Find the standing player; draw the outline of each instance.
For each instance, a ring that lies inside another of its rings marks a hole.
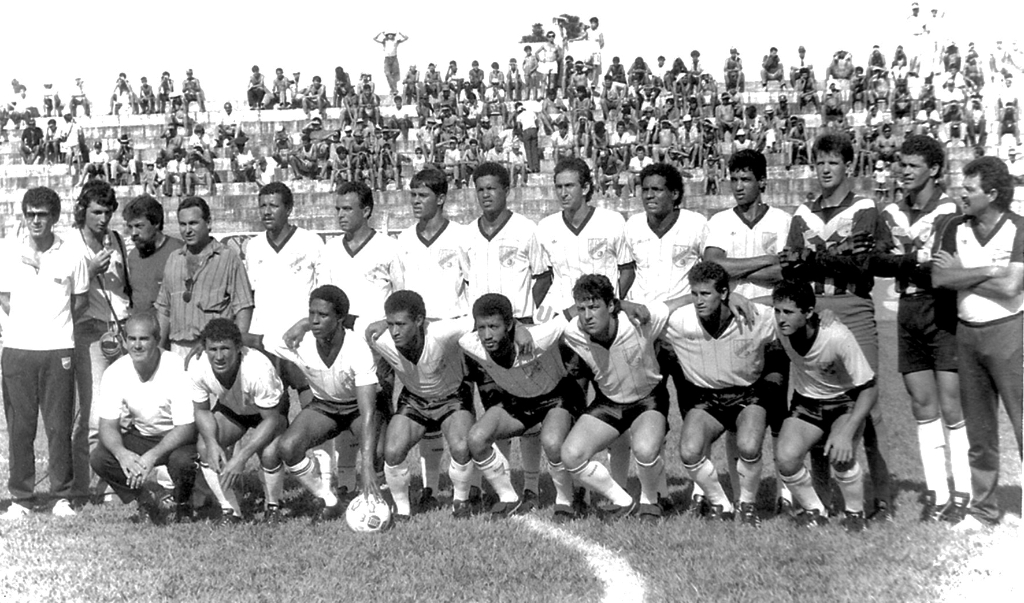
[[[804,511],[802,524],[811,527],[827,524],[827,511],[814,489],[812,477],[804,466],[804,459],[808,451],[825,436],[824,452],[830,461],[832,475],[844,497],[845,511],[842,524],[849,532],[859,532],[865,528],[863,475],[856,458],[856,450],[872,406],[878,401],[875,374],[850,330],[838,322],[823,327],[815,313],[815,296],[810,285],[796,281],[783,281],[774,291],[772,297],[779,340],[791,362],[790,373],[794,391],[791,416],[785,420],[778,443],[777,464],[780,473]]]
[[[767,205],[762,197],[767,181],[767,159],[758,151],[747,149],[733,154],[729,160],[730,180],[736,207],[716,213],[708,222],[708,234],[705,242],[704,259],[719,264],[727,271],[733,284],[733,291],[749,299],[754,299],[770,295],[772,288],[782,279],[778,252],[788,237],[791,221],[790,213]],[[788,416],[788,405],[784,394],[776,398],[762,400],[761,403],[767,411],[767,421],[776,442],[784,419]],[[792,496],[781,479],[776,479],[777,489],[776,512],[787,513],[792,507]],[[730,450],[730,470],[733,457]]]
[[[821,193],[817,198],[798,207],[794,214],[786,244],[780,259],[784,278],[812,282],[819,310],[829,309],[853,333],[873,371],[878,372],[878,338],[871,293],[874,283],[870,262],[874,243],[889,240],[873,199],[856,195],[853,181],[849,176],[854,150],[849,137],[841,133],[830,132],[817,137],[812,148],[812,156]],[[875,505],[871,518],[891,521],[895,510],[892,505],[891,478],[882,448],[885,434],[880,405],[872,405],[872,414],[864,426],[864,444],[874,489]]]
[[[681,455],[688,474],[703,489],[709,500],[709,519],[732,519],[735,510],[719,482],[717,473],[706,453],[714,442],[725,430],[737,432],[739,458],[737,465],[739,476],[738,503],[741,522],[756,527],[760,524],[754,505],[761,478],[762,466],[761,450],[766,424],[767,409],[778,398],[786,399],[784,380],[777,362],[772,367],[765,363],[772,356],[769,347],[775,339],[774,321],[768,309],[758,305],[753,318],[754,328],[744,328],[728,306],[730,277],[726,269],[712,262],[699,262],[687,275],[694,303],[676,311],[670,317],[663,337],[673,348],[687,380],[692,384],[688,391],[694,402],[685,416],[681,439]]]
[[[284,473],[270,443],[287,427],[286,407],[282,402],[283,386],[270,360],[264,355],[243,346],[241,330],[229,319],[215,318],[207,323],[200,335],[204,356],[192,362],[188,370],[191,381],[196,424],[200,437],[200,470],[222,509],[217,525],[230,525],[242,522],[241,510],[234,487],[238,482],[249,458],[258,453],[263,470],[267,513],[271,515],[283,496]],[[241,438],[251,429],[253,434],[242,443]],[[226,451],[235,445],[233,455]]]
[[[1016,438],[1019,456],[1022,449],[1022,388],[1024,383],[1022,345],[1024,338],[1024,218],[1008,210],[1013,198],[1013,181],[1005,164],[996,157],[980,157],[965,166],[962,198],[964,217],[957,219],[947,228],[935,257],[932,275],[934,286],[957,290],[959,324],[957,328],[961,398],[970,448],[969,461],[971,470],[972,496],[969,513],[957,527],[963,531],[997,523],[1001,516],[996,493],[999,471],[998,404],[1001,397]]]
[[[896,278],[896,286],[900,296],[897,321],[898,335],[898,367],[911,398],[926,486],[921,521],[958,520],[963,517],[970,495],[970,470],[968,464],[968,442],[960,399],[960,386],[957,372],[956,301],[953,291],[932,288],[930,262],[937,230],[941,231],[958,208],[940,185],[945,156],[942,144],[931,137],[912,135],[906,138],[899,152],[906,197],[886,206],[881,214],[891,232],[890,253],[878,253],[871,259],[875,276]],[[950,492],[947,479],[945,450],[947,437],[955,491]],[[949,434],[944,435],[943,422]]]

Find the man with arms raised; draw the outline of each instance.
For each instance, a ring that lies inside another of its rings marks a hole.
[[[98,476],[110,486],[123,502],[138,501],[138,520],[150,519],[157,523],[165,522],[173,511],[176,521],[191,516],[191,497],[196,475],[196,433],[191,395],[182,360],[177,354],[159,348],[159,324],[153,312],[135,314],[127,320],[126,331],[128,354],[114,363],[104,372],[96,409],[99,425],[99,444],[91,454],[91,466]],[[174,486],[174,493],[147,491],[146,480],[161,464],[166,466]]]

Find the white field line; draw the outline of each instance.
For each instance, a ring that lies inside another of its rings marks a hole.
[[[627,561],[607,548],[532,517],[522,516],[515,518],[534,532],[577,550],[582,554],[604,587],[605,591],[601,601],[608,603],[628,601],[632,603],[641,603],[645,597],[645,590],[642,577],[634,571]]]

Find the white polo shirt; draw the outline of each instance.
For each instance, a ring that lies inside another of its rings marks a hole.
[[[333,238],[326,243],[316,268],[316,286],[330,284],[340,287],[346,294],[350,303],[350,314],[371,320],[384,318],[384,302],[393,293],[404,288],[403,271],[397,242],[389,236],[374,231],[360,248],[350,248],[341,236]]]
[[[283,392],[283,386],[270,360],[261,353],[242,347],[241,352],[241,365],[234,382],[229,388],[225,388],[214,374],[208,356],[204,353],[202,357],[192,361],[188,369],[191,385],[192,403],[197,404],[207,403],[221,405],[240,415],[249,415],[258,414],[260,409],[274,408],[280,402]]]
[[[663,236],[659,237],[649,226],[646,213],[642,212],[631,216],[626,222],[625,228],[626,254],[622,263],[636,262],[636,278],[627,296],[629,300],[649,300],[666,301],[689,293],[690,287],[687,275],[702,256],[707,234],[707,221],[702,214],[681,208],[677,220]]]
[[[625,251],[624,220],[617,212],[595,207],[577,229],[567,223],[561,211],[543,218],[538,224],[537,237],[541,245],[544,265],[550,266],[553,272],[553,282],[543,304],[559,311],[574,304],[572,289],[579,277],[585,274],[602,274],[608,277],[618,295],[618,266],[633,261]]]
[[[796,392],[810,399],[826,401],[847,393],[856,387],[865,385],[875,376],[860,347],[850,330],[839,322],[835,322],[827,327],[819,327],[817,335],[806,355],[800,355],[792,347],[788,337],[779,335],[779,339],[790,361],[790,379]]]
[[[141,380],[131,358],[126,355],[116,361],[103,373],[101,388],[96,410],[100,419],[118,420],[123,431],[133,427],[143,436],[162,436],[175,426],[194,424],[194,409],[189,381],[184,368],[183,359],[173,352],[162,350],[156,371],[145,381]]]
[[[396,376],[411,393],[428,400],[437,400],[453,394],[462,384],[465,374],[465,367],[459,341],[462,336],[473,330],[474,322],[473,317],[464,317],[456,319],[446,319],[425,323],[424,347],[419,359],[415,363],[409,360],[397,350],[389,331],[383,334],[370,345],[387,362],[394,368]]]
[[[2,242],[0,254],[0,291],[10,293],[10,314],[4,322],[4,346],[13,349],[40,351],[72,349],[74,344],[71,296],[86,294],[89,289],[89,279],[85,260],[81,253],[55,234],[53,244],[43,253],[36,254],[30,246],[27,238],[11,238]]]
[[[469,260],[464,248],[463,226],[450,220],[431,240],[425,240],[417,230],[418,223],[399,233],[398,243],[406,289],[419,293],[424,301],[428,318],[449,318],[468,315],[470,309],[467,294],[467,282],[469,278]]]
[[[295,350],[289,349],[279,337],[264,340],[264,347],[268,352],[293,363],[304,373],[314,397],[329,402],[356,403],[358,387],[378,384],[374,362],[368,346],[360,334],[350,331],[346,331],[339,354],[331,366],[327,366],[317,350],[316,340],[312,333],[306,333]]]
[[[708,235],[705,241],[705,248],[715,247],[724,251],[727,258],[743,259],[767,255],[777,255],[785,246],[791,224],[791,215],[785,211],[774,207],[768,207],[767,211],[755,222],[751,223],[741,216],[737,207],[717,212],[708,222]],[[771,295],[772,289],[756,284],[747,279],[733,279],[735,292],[749,299]]]
[[[975,268],[991,266],[1001,267],[1024,262],[1024,218],[1007,211],[985,240],[980,240],[971,225],[972,221],[959,217],[959,224],[951,224],[947,229],[942,249],[958,255],[963,268]],[[958,291],[958,315],[961,321],[972,323],[986,323],[1016,315],[1024,310],[1024,293],[1020,292],[1008,299],[996,299],[984,296],[967,289]]]
[[[499,293],[511,300],[514,316],[520,318],[533,316],[532,282],[534,276],[546,272],[540,245],[536,237],[536,225],[523,215],[513,212],[494,234],[488,237],[482,231],[479,219],[464,228],[466,252],[469,260],[469,274],[468,299],[470,306],[484,293]]]
[[[320,235],[297,226],[279,249],[275,249],[270,243],[266,233],[257,235],[250,239],[245,249],[244,262],[255,299],[250,332],[256,334],[267,334],[282,331],[308,315],[309,294],[314,287],[314,270],[324,245]]]
[[[547,394],[555,390],[559,383],[567,375],[559,348],[560,337],[566,323],[564,319],[526,327],[534,339],[534,354],[525,356],[519,354],[518,350],[511,366],[507,368],[493,361],[481,343],[477,332],[473,331],[462,336],[459,341],[459,345],[465,353],[479,364],[491,377],[497,386],[510,395],[521,398],[532,398]]]

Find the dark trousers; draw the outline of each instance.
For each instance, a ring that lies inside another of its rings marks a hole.
[[[48,446],[48,471],[51,495],[56,498],[67,498],[71,495],[73,474],[71,442],[74,410],[74,358],[72,349],[39,351],[4,348],[0,360],[5,416],[8,428],[10,472],[8,486],[12,500],[32,504],[34,498],[35,478],[35,464],[34,443],[39,415],[42,415]]]
[[[970,446],[968,455],[972,485],[972,500],[969,511],[980,519],[991,522],[1000,520],[1000,511],[995,493],[999,476],[999,444],[998,411],[1001,398],[1014,431],[1019,457],[1022,452],[1022,401],[1024,386],[1024,355],[1022,351],[1022,332],[1024,321],[1021,313],[1011,318],[980,325],[958,324],[957,332],[961,402]]]
[[[156,459],[155,466],[166,465],[174,486],[174,500],[179,503],[190,501],[194,486],[197,468],[197,450],[194,443],[190,443],[173,450]],[[108,483],[123,502],[128,503],[137,498],[142,489],[128,488],[126,477],[118,460],[101,442],[92,453],[90,463],[95,473],[102,479]],[[134,429],[121,433],[123,447],[136,454],[142,455],[159,444],[164,436],[144,436]]]
[[[540,171],[540,151],[538,145],[538,132],[537,128],[527,128],[523,130],[523,141],[527,164],[532,172],[536,173]]]

